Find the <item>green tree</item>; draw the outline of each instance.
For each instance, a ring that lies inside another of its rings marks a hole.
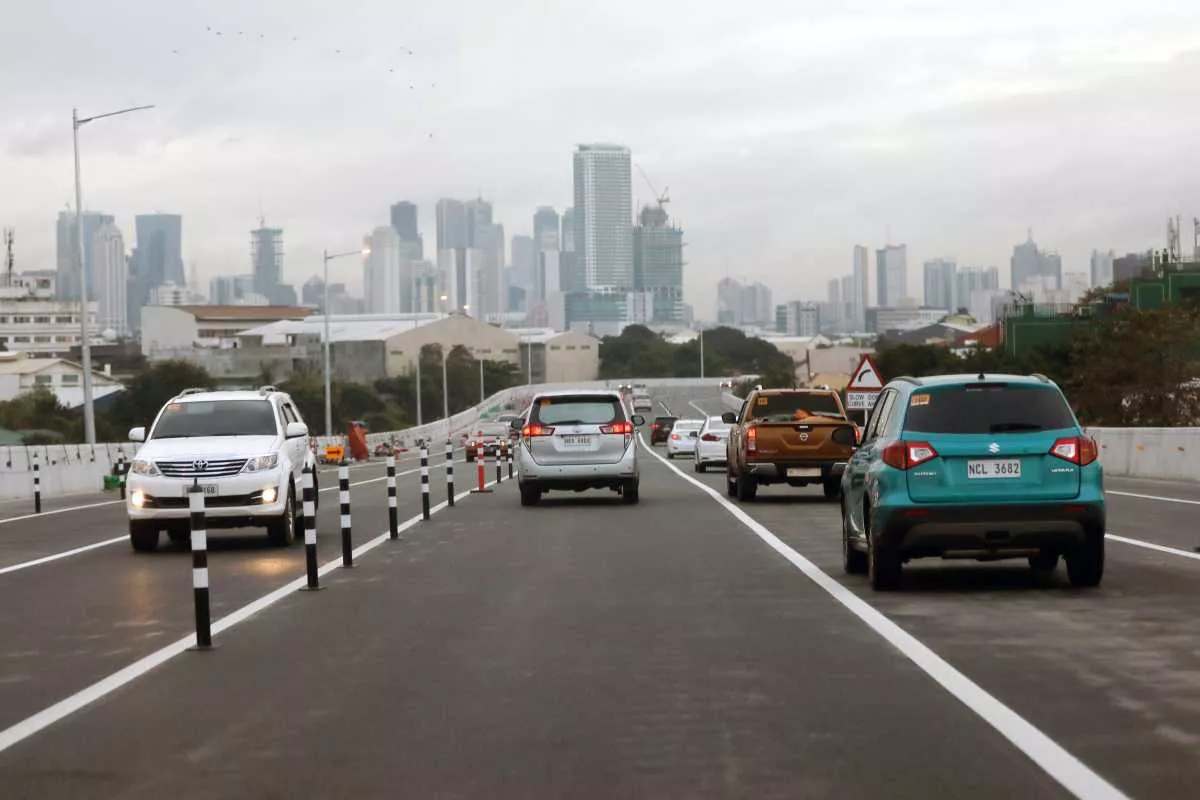
[[[26,444],[42,444],[58,441],[82,441],[83,428],[81,416],[62,405],[57,396],[49,389],[39,385],[11,400],[0,402],[0,426],[17,432],[28,431],[24,438]]]
[[[209,389],[215,387],[215,381],[205,368],[184,360],[167,360],[153,364],[126,383],[125,390],[116,398],[109,412],[98,416],[97,432],[99,437],[102,426],[108,440],[123,440],[131,427],[150,426],[164,404],[184,389],[193,387]]]

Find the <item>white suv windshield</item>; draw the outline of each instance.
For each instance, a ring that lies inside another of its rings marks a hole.
[[[170,403],[162,413],[152,433],[151,439],[182,438],[217,436],[247,436],[258,435],[273,436],[277,434],[276,414],[272,405],[268,400],[214,400]]]

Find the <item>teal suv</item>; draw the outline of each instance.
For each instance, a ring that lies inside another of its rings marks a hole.
[[[978,375],[899,378],[888,383],[880,393],[856,451],[843,474],[841,507],[844,569],[849,573],[868,574],[872,587],[880,591],[899,587],[903,563],[918,558],[993,560],[1026,557],[1033,570],[1052,572],[1064,558],[1071,585],[1090,588],[1100,584],[1104,566],[1105,508],[1102,471],[1096,443],[1084,433],[1058,386],[1044,376]]]

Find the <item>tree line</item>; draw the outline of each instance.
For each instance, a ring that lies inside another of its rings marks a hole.
[[[640,378],[700,377],[701,371],[701,342],[699,338],[677,344],[642,325],[630,325],[617,336],[604,337],[599,346],[600,378],[610,380],[630,380]],[[753,374],[761,376],[759,380],[769,383],[793,386],[795,371],[794,360],[765,340],[748,336],[740,330],[723,326],[703,331],[703,374],[707,377],[735,376]]]

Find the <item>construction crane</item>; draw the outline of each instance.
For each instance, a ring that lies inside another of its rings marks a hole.
[[[667,203],[670,202],[669,193],[669,187],[667,187],[660,193],[651,181],[639,163],[637,169],[652,192],[660,209]]]

